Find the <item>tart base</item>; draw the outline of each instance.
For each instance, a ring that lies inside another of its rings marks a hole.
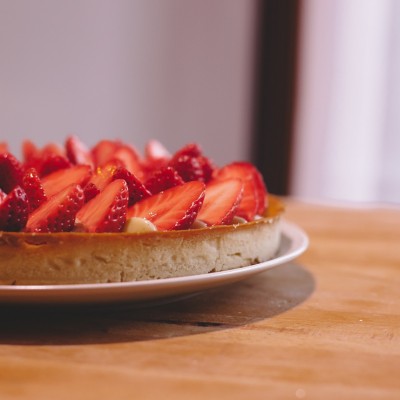
[[[138,233],[104,233],[96,234],[72,232],[68,233],[43,234],[0,232],[0,285],[47,285],[120,282],[159,279],[202,274],[247,266],[272,259],[279,247],[281,234],[280,219],[283,208],[282,203],[276,198],[270,195],[268,212],[263,218],[249,223],[180,231]]]

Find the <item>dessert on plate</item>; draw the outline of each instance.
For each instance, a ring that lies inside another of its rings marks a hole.
[[[217,168],[197,144],[189,144],[172,154],[158,141],[149,141],[142,155],[132,146],[117,140],[101,140],[89,150],[76,136],[70,136],[62,147],[52,143],[40,148],[30,141],[25,141],[22,146],[22,156],[20,161],[10,152],[6,143],[0,143],[0,285],[28,285],[102,283],[169,278],[209,273],[247,266],[273,258],[280,245],[280,216],[284,208],[277,198],[268,194],[261,173],[249,162],[235,162]]]

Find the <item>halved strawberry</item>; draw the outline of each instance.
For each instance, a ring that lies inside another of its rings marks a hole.
[[[135,175],[131,173],[124,167],[119,167],[114,173],[112,177],[113,180],[122,179],[127,183],[129,193],[129,197],[128,206],[131,206],[137,202],[152,195],[139,179],[137,179]]]
[[[174,153],[173,158],[177,159],[182,156],[198,157],[202,155],[202,150],[198,144],[194,143],[191,143],[186,145]]]
[[[202,182],[193,181],[164,191],[145,199],[137,203],[128,209],[127,218],[138,217],[144,218],[150,221],[160,230],[171,230],[186,229],[190,227],[194,221],[203,203],[205,186]]]
[[[84,204],[84,197],[82,188],[78,185],[74,184],[68,186],[46,201],[29,216],[25,229],[26,232],[41,232],[45,233],[62,232],[67,232],[72,230],[75,224],[75,218],[78,211]]]
[[[57,144],[53,143],[48,143],[42,148],[41,152],[41,156],[44,158],[45,158],[50,155],[56,155],[65,157],[65,152],[63,148]]]
[[[142,168],[144,172],[144,177],[147,179],[151,177],[153,173],[161,169],[166,167],[171,158],[171,155],[168,151],[159,141],[155,140],[150,140],[145,147],[145,159],[141,161]]]
[[[217,180],[211,182],[206,186],[205,193],[205,199],[203,205],[198,214],[197,218],[205,223],[209,226],[217,225],[230,224],[236,213],[242,199],[243,191],[243,185],[240,179],[233,178],[219,181]]]
[[[22,144],[22,150],[23,160],[25,168],[30,168],[32,167],[37,168],[41,163],[41,152],[36,145],[32,142],[28,140],[25,140]]]
[[[70,135],[67,139],[65,143],[66,153],[68,158],[70,162],[76,165],[82,164],[85,165],[90,165],[93,169],[93,159],[91,154],[85,144],[75,135]]]
[[[86,201],[90,200],[94,197],[108,185],[113,180],[113,176],[117,169],[124,165],[118,160],[114,160],[107,163],[101,167],[97,167],[93,174],[91,175],[90,179],[84,188],[85,197]]]
[[[113,158],[119,160],[123,163],[127,170],[133,174],[139,179],[143,179],[144,173],[141,162],[140,157],[137,151],[133,147],[123,144],[119,148],[113,156]]]
[[[169,162],[169,166],[173,167],[186,182],[196,180],[208,183],[211,178],[215,168],[212,162],[202,154],[201,148],[196,144],[189,144],[177,151]]]
[[[43,177],[62,169],[69,168],[71,165],[70,161],[65,157],[61,155],[53,153],[55,154],[48,154],[43,156],[42,161],[40,166],[38,166],[38,171],[41,177]]]
[[[16,186],[3,200],[0,205],[0,230],[7,231],[19,231],[24,228],[28,218],[29,207],[28,200],[27,196],[25,192],[20,186]]]
[[[175,157],[170,161],[169,166],[175,169],[185,182],[194,181],[199,181],[204,182],[203,168],[197,157],[193,157],[188,155],[183,155],[176,159]]]
[[[29,206],[29,211],[30,213],[40,206],[43,203],[47,200],[41,181],[37,172],[34,168],[29,168],[25,173],[22,180],[22,186],[25,191],[28,198]]]
[[[10,153],[0,153],[0,189],[8,193],[15,187],[21,184],[23,175],[24,169],[21,163]]]
[[[267,193],[261,176],[257,169],[251,163],[245,162],[234,162],[234,163],[227,165],[219,170],[214,174],[215,179],[219,180],[223,180],[231,178],[238,178],[242,180],[244,186],[243,189],[243,198],[237,211],[237,215],[244,218],[249,221],[253,220],[256,214],[262,215],[264,213],[266,206],[265,200]]]
[[[42,180],[42,185],[44,190],[47,197],[50,198],[72,184],[79,185],[83,187],[89,179],[91,175],[91,168],[86,165],[78,165],[66,169],[62,169],[44,177]]]
[[[105,140],[101,140],[93,147],[91,151],[94,163],[96,167],[102,166],[112,159],[115,153],[120,146],[120,143],[116,141]]]
[[[145,157],[147,161],[152,162],[156,162],[160,160],[168,160],[171,158],[171,154],[169,152],[159,141],[155,140],[151,140],[146,144],[145,149]]]
[[[182,185],[184,182],[180,175],[178,174],[176,170],[171,167],[165,167],[153,173],[155,174],[147,180],[144,185],[152,194],[156,194],[160,192],[179,185]]]
[[[9,150],[8,143],[4,142],[0,142],[0,153],[4,153],[9,152]]]
[[[81,225],[82,230],[88,232],[120,232],[122,229],[126,220],[126,215],[128,203],[128,188],[126,183],[123,179],[118,179],[109,184],[101,193],[84,205],[77,215],[77,224]]]

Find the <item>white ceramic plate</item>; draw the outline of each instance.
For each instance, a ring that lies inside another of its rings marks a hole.
[[[175,278],[118,283],[61,285],[21,286],[10,286],[0,285],[0,303],[7,304],[96,304],[131,303],[150,303],[171,300],[192,294],[207,289],[235,282],[282,264],[289,262],[305,251],[308,246],[308,237],[298,226],[283,220],[282,225],[282,236],[281,245],[277,255],[274,259],[246,267],[225,271],[199,275]]]

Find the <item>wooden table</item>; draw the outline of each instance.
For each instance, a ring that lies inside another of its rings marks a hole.
[[[58,309],[42,311],[15,309],[2,305],[0,315],[0,399],[242,399],[400,399],[400,209],[351,209],[309,204],[287,199],[286,218],[298,224],[308,232],[311,242],[309,250],[294,262],[230,286],[210,291],[183,301],[155,308],[139,309],[126,308],[62,310]]]

